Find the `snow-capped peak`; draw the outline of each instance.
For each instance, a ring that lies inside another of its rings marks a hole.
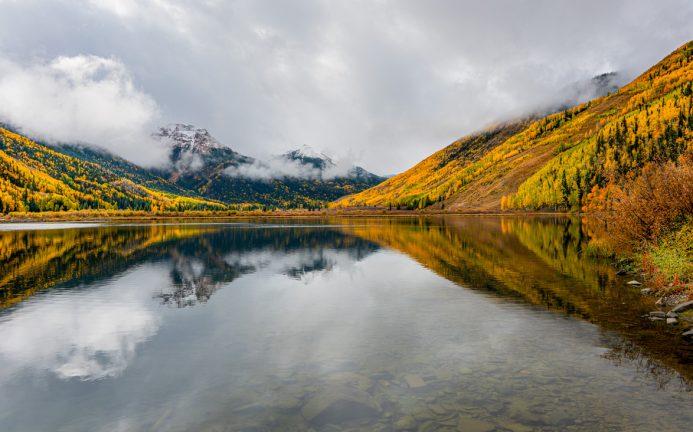
[[[310,158],[329,159],[323,152],[318,152],[309,145],[304,145],[297,149],[290,152],[298,156]]]
[[[153,135],[156,137],[168,141],[171,146],[179,148],[183,151],[202,154],[208,153],[210,149],[223,147],[206,129],[201,128],[197,128],[193,125],[189,124],[171,124],[160,128],[158,132]]]
[[[300,163],[306,165],[311,165],[321,170],[335,166],[335,162],[330,157],[323,153],[315,150],[311,147],[307,145],[304,145],[298,149],[293,150],[281,155],[282,158]]]

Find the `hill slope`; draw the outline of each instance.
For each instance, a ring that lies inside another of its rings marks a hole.
[[[683,153],[692,151],[691,127],[693,122],[691,96],[693,42],[688,42],[632,82],[615,93],[540,119],[520,121],[496,127],[459,140],[408,170],[369,190],[339,200],[334,206],[402,206],[410,208],[441,207],[461,211],[492,211],[506,209],[576,208],[599,196],[605,188],[637,173],[646,162],[656,160],[673,160]]]
[[[15,211],[56,211],[86,209],[179,210],[202,210],[223,209],[227,206],[220,203],[194,197],[178,195],[161,189],[175,190],[175,186],[131,166],[124,161],[119,170],[112,170],[103,165],[60,152],[4,128],[0,128],[0,214]],[[128,175],[123,175],[123,170],[128,171]]]

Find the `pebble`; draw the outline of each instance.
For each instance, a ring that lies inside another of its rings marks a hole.
[[[678,322],[677,318],[667,318],[666,321],[667,324],[674,325],[678,323]]]
[[[626,283],[629,285],[642,285],[642,283],[636,280],[632,280]]]
[[[640,291],[642,295],[648,295],[653,291],[649,288],[644,288]]]

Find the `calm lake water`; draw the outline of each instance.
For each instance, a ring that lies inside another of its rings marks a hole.
[[[171,224],[73,227],[43,230],[40,224],[0,232],[0,431],[389,431],[396,430],[445,431],[669,431],[690,430],[693,423],[692,352],[674,331],[640,317],[655,306],[608,266],[582,255],[588,232],[577,220],[554,218],[484,217],[434,217],[426,218],[376,218],[219,224]]]

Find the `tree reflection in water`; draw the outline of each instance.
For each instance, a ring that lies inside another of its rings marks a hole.
[[[181,308],[207,302],[220,289],[246,274],[263,271],[300,279],[332,269],[337,265],[359,260],[383,247],[402,252],[436,273],[463,287],[490,292],[501,297],[544,307],[594,322],[606,332],[615,332],[619,338],[607,337],[611,350],[606,356],[616,362],[625,360],[643,364],[643,370],[664,377],[671,366],[689,381],[691,351],[671,329],[642,320],[641,315],[654,308],[652,300],[627,287],[609,264],[586,257],[583,251],[590,234],[578,219],[555,217],[417,217],[413,218],[369,218],[328,220],[329,226],[302,226],[294,221],[290,227],[269,226],[179,225],[104,226],[92,228],[39,231],[12,231],[0,233],[0,303],[5,309],[43,290],[54,288],[66,289],[111,277],[144,262],[162,262],[169,266],[169,282],[152,295],[165,305]]]

